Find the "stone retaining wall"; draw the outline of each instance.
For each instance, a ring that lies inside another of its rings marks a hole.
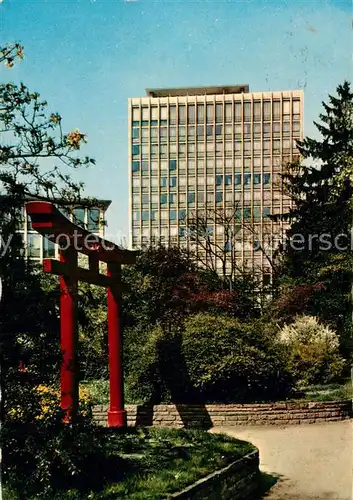
[[[195,405],[127,405],[128,425],[176,427],[202,427],[209,428],[215,426],[262,425],[284,425],[346,420],[352,417],[352,401],[334,401],[330,402],[288,402],[268,404],[223,404]],[[108,405],[96,405],[93,409],[94,418],[100,425],[106,425]]]
[[[232,463],[226,467],[211,474],[193,484],[182,491],[168,496],[168,499],[181,500],[209,500],[217,498],[224,500],[253,500],[256,496],[259,485],[259,452],[256,450]]]

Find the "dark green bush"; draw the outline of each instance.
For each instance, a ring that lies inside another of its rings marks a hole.
[[[154,403],[172,401],[178,403],[216,401],[245,401],[278,399],[289,395],[292,387],[292,378],[286,367],[284,347],[276,341],[276,335],[272,328],[259,322],[249,323],[239,323],[234,319],[223,315],[197,314],[186,319],[183,328],[166,330],[159,325],[150,330],[146,329],[142,332],[136,329],[127,333],[128,345],[127,388],[130,398],[140,402],[150,402]]]

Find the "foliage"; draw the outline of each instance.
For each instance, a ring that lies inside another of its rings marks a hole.
[[[285,369],[284,354],[281,348],[273,339],[274,333],[272,327],[259,322],[251,323],[241,323],[226,317],[222,318],[207,314],[200,314],[189,318],[186,322],[182,340],[181,349],[192,385],[208,400],[234,401],[278,399],[290,393],[291,383],[290,375]]]
[[[249,453],[255,449],[250,443],[234,439],[227,436],[194,430],[159,429],[155,428],[143,429],[133,428],[121,432],[98,429],[91,429],[93,439],[101,443],[101,453],[93,456],[88,449],[88,435],[79,435],[79,446],[88,453],[85,459],[82,451],[78,453],[85,461],[86,473],[80,482],[69,474],[59,483],[63,470],[58,469],[55,478],[55,489],[50,493],[40,495],[36,492],[41,491],[41,483],[37,483],[36,490],[24,485],[23,493],[27,500],[33,500],[39,498],[58,500],[116,499],[139,500],[143,499],[160,500],[174,492],[182,489],[212,472]],[[21,498],[13,491],[13,498],[17,500]],[[67,439],[72,431],[67,429]]]
[[[321,290],[317,291],[314,302],[300,312],[317,315],[327,322],[331,322],[340,331],[342,348],[349,349],[344,324],[347,317],[347,312],[351,311],[350,290],[352,278],[352,256],[350,241],[350,233],[353,219],[352,204],[352,189],[350,180],[352,175],[353,141],[353,94],[349,83],[345,82],[337,87],[337,96],[329,96],[329,103],[323,103],[324,110],[320,115],[320,122],[314,123],[321,135],[320,139],[306,138],[298,143],[298,148],[301,154],[303,161],[290,165],[284,176],[285,193],[292,199],[293,207],[288,214],[282,214],[291,221],[291,226],[287,234],[287,240],[282,253],[283,258],[281,271],[277,277],[277,284],[292,280],[292,286],[305,285],[313,287],[321,286]],[[300,235],[302,243],[299,250],[294,240],[295,235]]]
[[[0,128],[1,132],[0,153],[0,226],[1,244],[0,275],[2,279],[3,295],[0,307],[0,352],[2,401],[1,402],[3,478],[5,482],[15,484],[20,488],[20,498],[29,498],[25,492],[38,489],[43,493],[50,490],[55,468],[62,472],[63,476],[78,476],[85,452],[83,448],[93,451],[96,445],[87,438],[79,450],[73,436],[87,432],[87,426],[84,421],[79,421],[74,429],[61,426],[62,412],[55,407],[47,419],[43,414],[43,395],[37,388],[41,385],[51,385],[58,378],[60,357],[59,344],[58,301],[58,289],[49,281],[44,280],[34,265],[23,260],[23,243],[17,231],[22,226],[21,213],[25,199],[32,198],[70,203],[80,203],[83,184],[72,179],[71,174],[73,170],[93,164],[94,160],[79,156],[80,147],[86,140],[85,135],[77,130],[64,133],[61,116],[57,112],[48,110],[47,102],[42,100],[37,92],[32,92],[22,83],[18,85],[9,82],[0,84]],[[18,44],[10,44],[0,48],[0,61],[10,67],[23,56],[23,48]]]
[[[280,332],[280,340],[286,347],[288,358],[288,366],[297,381],[301,385],[305,385],[321,383],[327,383],[333,381],[341,376],[344,365],[344,360],[339,353],[339,339],[337,334],[328,327],[319,322],[317,318],[309,316],[299,316],[294,323],[284,326]]]
[[[127,383],[129,394],[139,401],[155,403],[169,401],[177,403],[216,401],[245,401],[277,399],[289,395],[291,388],[291,377],[285,367],[284,348],[275,341],[273,327],[258,322],[252,323],[240,323],[231,317],[200,313],[186,317],[183,328],[167,330],[160,325],[143,332],[134,329],[129,340],[135,349],[134,358],[130,358],[131,365],[127,367],[128,373]],[[138,343],[142,333],[145,339]]]

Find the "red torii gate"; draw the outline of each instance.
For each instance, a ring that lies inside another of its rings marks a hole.
[[[126,425],[126,413],[124,409],[123,380],[121,353],[122,342],[120,324],[121,264],[133,264],[136,259],[136,252],[121,249],[116,245],[93,234],[81,228],[67,219],[51,202],[33,201],[25,203],[26,212],[31,218],[33,229],[54,243],[59,245],[60,260],[52,259],[43,259],[43,266],[44,272],[60,275],[60,319],[62,360],[61,371],[61,408],[65,413],[64,422],[71,422],[77,414],[79,397],[78,386],[77,359],[77,286],[79,280],[107,288],[108,331],[110,393],[110,403],[107,418],[109,427],[120,427]],[[78,252],[87,255],[89,260],[89,269],[78,268]],[[107,263],[107,276],[99,272],[99,261]]]

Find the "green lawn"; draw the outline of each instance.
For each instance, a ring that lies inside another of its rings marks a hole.
[[[56,495],[51,495],[51,500],[109,500],[123,499],[132,500],[157,500],[165,498],[168,493],[177,491],[212,472],[225,466],[236,459],[255,449],[251,444],[221,435],[212,434],[200,430],[150,429],[129,429],[123,432],[101,429],[107,461],[103,468],[97,463],[95,470],[97,477],[92,477],[92,485],[84,490],[58,491]],[[18,500],[19,496],[8,492],[3,496],[4,500]],[[37,496],[27,500],[34,500]]]
[[[316,385],[310,386],[302,389],[301,394],[298,395],[299,398],[309,401],[329,401],[352,400],[353,396],[352,383],[349,379],[345,384],[338,384]]]
[[[348,381],[338,384],[315,385],[300,389],[294,399],[291,395],[290,400],[324,401],[343,400],[348,400],[353,398],[352,383],[349,379]],[[96,380],[84,384],[89,394],[91,399],[94,404],[108,404],[109,400],[109,383],[105,380]],[[137,403],[133,401],[129,401],[128,395],[127,393],[126,403]]]

